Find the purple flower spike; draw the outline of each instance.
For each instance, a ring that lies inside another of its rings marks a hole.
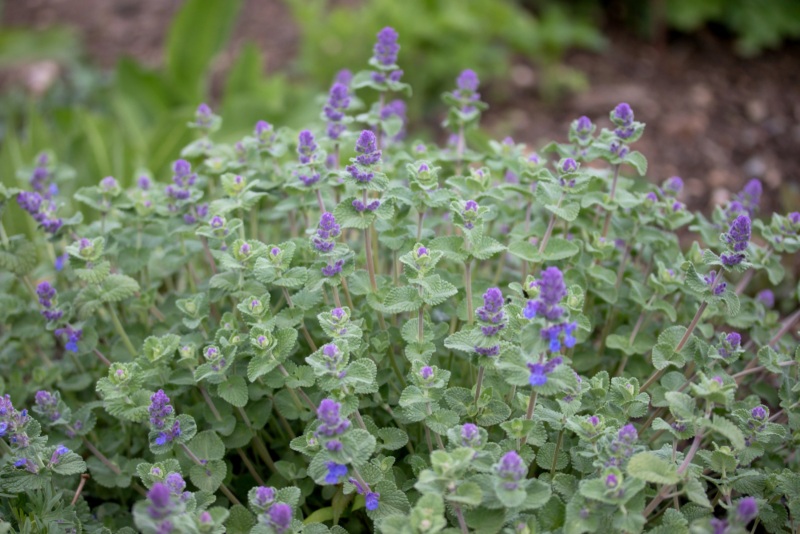
[[[519,486],[519,482],[524,479],[527,473],[527,469],[518,453],[512,450],[506,453],[501,459],[496,468],[496,472],[499,477],[504,480],[504,488],[508,490],[516,490]]]
[[[483,296],[484,304],[476,310],[476,314],[479,320],[482,324],[481,329],[483,335],[488,337],[495,335],[505,327],[505,314],[503,310],[504,299],[500,288],[490,288]]]
[[[400,47],[397,43],[398,37],[398,33],[392,28],[387,26],[381,30],[377,35],[377,41],[373,50],[373,58],[382,65],[387,66],[395,65]]]
[[[367,492],[365,496],[365,501],[366,509],[370,511],[376,510],[379,506],[379,502],[380,494],[375,492]]]
[[[481,445],[480,441],[480,435],[479,428],[475,425],[471,423],[467,423],[462,426],[461,433],[462,445],[468,447],[476,447]]]
[[[633,123],[634,119],[634,115],[633,111],[630,106],[626,103],[619,103],[615,108],[612,113],[612,119],[617,125],[624,126],[629,126]]]
[[[311,162],[313,155],[317,148],[313,134],[308,130],[304,130],[299,133],[297,150],[299,157],[300,164],[307,164]]]
[[[271,504],[275,499],[276,494],[275,489],[271,487],[259,486],[256,490],[256,494],[255,499],[257,504],[262,507],[265,507]]]
[[[729,232],[724,237],[725,241],[734,252],[742,252],[747,249],[751,234],[751,221],[749,216],[743,214],[738,216],[731,224]]]
[[[679,194],[682,190],[684,186],[684,183],[681,177],[673,176],[664,181],[663,188],[665,192],[674,196]]]
[[[755,419],[759,421],[764,421],[767,417],[768,413],[764,406],[759,405],[751,410],[751,416]]]
[[[153,427],[157,429],[161,429],[164,427],[166,419],[173,414],[174,410],[170,403],[170,398],[166,395],[164,391],[160,389],[150,397],[151,403],[149,407],[150,422]]]
[[[339,435],[345,432],[350,426],[350,421],[340,416],[341,405],[330,399],[323,399],[320,403],[317,410],[317,418],[322,423],[317,430],[317,435],[331,437]]]
[[[316,234],[312,237],[312,243],[317,251],[324,253],[329,253],[334,249],[336,238],[340,235],[341,229],[332,213],[324,212],[321,217]]]
[[[574,159],[570,158],[566,158],[561,164],[560,169],[562,173],[566,174],[573,173],[577,171],[578,165]]]
[[[775,297],[773,292],[769,289],[765,289],[760,292],[756,295],[756,300],[760,302],[767,308],[772,308],[775,303]]]
[[[326,484],[338,484],[341,478],[346,476],[348,472],[348,469],[346,465],[335,463],[337,462],[329,462],[326,464],[327,472],[325,479]]]
[[[282,503],[275,503],[270,508],[268,512],[269,521],[269,525],[275,530],[277,534],[283,534],[290,529],[293,515],[292,509],[288,504]]]
[[[747,182],[742,190],[736,198],[750,215],[752,217],[758,209],[761,196],[763,191],[763,187],[761,183],[758,179],[752,179]]]
[[[363,130],[358,138],[355,149],[359,156],[356,157],[356,162],[364,167],[373,165],[379,162],[381,158],[381,152],[377,147],[377,139],[374,133],[370,130]]]
[[[743,524],[747,524],[758,515],[758,504],[754,497],[746,497],[738,503],[736,513],[737,519]]]
[[[574,129],[579,139],[585,141],[590,138],[593,130],[593,125],[591,120],[586,116],[582,116],[574,122]]]

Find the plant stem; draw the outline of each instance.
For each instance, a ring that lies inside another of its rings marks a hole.
[[[463,513],[459,504],[453,504],[453,509],[456,515],[459,525],[462,534],[468,534],[469,532]]]
[[[698,323],[708,304],[708,303],[705,299],[699,307],[689,326],[683,336],[674,350],[674,352],[680,352],[684,347]],[[643,392],[659,379],[665,372],[666,368],[653,373],[643,385],[640,389],[640,392]]]
[[[476,382],[476,390],[475,394],[474,401],[477,407],[480,396],[482,387],[482,382],[484,377],[485,371],[485,366],[479,366],[478,374]]]
[[[556,217],[555,213],[551,213],[551,216],[544,236],[543,237],[538,251],[539,255],[543,254],[546,247],[552,234],[556,221]],[[563,191],[556,206],[560,207],[565,197],[565,193]]]
[[[552,478],[555,474],[557,467],[558,454],[560,450],[562,444],[563,436],[563,427],[559,432],[553,457],[553,460],[551,465],[551,469],[550,473]],[[563,420],[562,423],[563,426]]]
[[[84,472],[80,477],[79,485],[78,486],[71,501],[71,506],[74,506],[77,502],[83,489],[86,482],[90,477],[90,475]]]
[[[526,414],[526,419],[531,421],[534,413],[538,395],[538,391],[534,390],[531,396],[530,396]],[[527,436],[525,436],[520,441],[521,445],[524,445],[527,441]]]
[[[320,189],[316,189],[316,197],[321,214],[322,213],[326,212],[325,206],[322,197]]]
[[[610,201],[614,200],[616,191],[617,183],[620,169],[620,165],[616,164],[614,167],[614,172],[609,197]],[[603,227],[602,233],[602,237],[605,238],[607,237],[610,226],[612,212],[607,210],[606,216]]]
[[[97,356],[104,365],[109,366],[111,365],[111,362],[96,348],[92,350],[96,356]]]
[[[114,308],[113,304],[109,303],[108,307],[113,324],[116,331],[121,338],[123,342],[131,356],[135,358],[137,356],[137,352],[126,333],[122,325]]]

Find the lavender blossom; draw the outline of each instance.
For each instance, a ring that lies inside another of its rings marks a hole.
[[[531,319],[538,315],[542,316],[550,321],[555,321],[561,318],[564,312],[563,308],[558,305],[567,294],[567,289],[563,279],[563,275],[557,267],[549,267],[542,272],[539,280],[532,283],[531,288],[535,287],[539,289],[539,297],[534,300],[529,300],[523,312],[524,318]]]
[[[524,479],[527,473],[527,469],[518,453],[512,450],[506,453],[495,467],[497,475],[503,480],[503,487],[507,490],[515,490],[519,488],[520,481]]]
[[[461,442],[462,446],[475,448],[482,445],[479,428],[475,425],[471,423],[467,423],[462,426],[461,433]]]
[[[55,302],[57,295],[57,291],[46,281],[42,281],[37,287],[36,291],[40,304],[44,309],[39,313],[48,321],[56,321],[62,317],[63,313],[61,310],[55,309]]]
[[[360,165],[366,167],[374,165],[381,161],[381,152],[377,146],[377,139],[374,133],[370,130],[363,130],[358,138],[355,149],[359,155],[356,158],[356,162]]]
[[[760,302],[767,308],[772,308],[775,303],[775,297],[773,291],[766,289],[759,292],[756,296],[756,300]]]
[[[466,69],[460,73],[456,81],[457,89],[452,93],[453,97],[461,103],[460,108],[461,112],[466,114],[471,113],[477,109],[472,104],[480,99],[480,95],[477,91],[479,84],[479,79],[476,73],[470,69]]]
[[[737,520],[743,524],[747,524],[757,516],[759,511],[757,501],[752,497],[745,497],[737,504],[736,514]]]
[[[386,26],[377,35],[377,41],[373,50],[373,59],[383,66],[391,66],[397,63],[397,57],[400,47],[397,43],[398,38],[398,34],[393,28]]]
[[[323,110],[324,115],[328,122],[327,129],[327,134],[330,139],[337,141],[346,128],[342,121],[345,116],[345,110],[350,106],[350,100],[349,91],[347,85],[337,82],[331,87],[328,100]]]
[[[677,176],[672,176],[666,180],[663,184],[663,190],[665,194],[672,196],[676,196],[683,190],[684,184],[683,180]]]
[[[300,164],[310,164],[315,151],[317,150],[318,146],[315,142],[313,134],[308,130],[304,130],[299,133],[297,151],[299,158]]]
[[[736,197],[743,207],[751,217],[755,214],[758,209],[763,189],[761,182],[757,179],[752,179],[747,182],[742,190]]]
[[[323,276],[328,277],[332,277],[338,274],[342,271],[344,260],[336,260],[333,264],[329,264],[321,269]]]
[[[35,402],[39,412],[40,413],[48,418],[51,422],[59,419],[61,415],[58,409],[59,400],[58,397],[45,390],[40,390],[35,395]]]
[[[321,217],[316,234],[312,237],[312,243],[316,250],[322,253],[329,253],[334,249],[336,238],[340,235],[341,229],[332,213],[324,212]]]
[[[731,332],[721,337],[721,343],[717,350],[720,355],[724,358],[730,358],[741,346],[741,335],[736,332]]]
[[[716,271],[712,270],[707,275],[703,277],[705,283],[711,288],[714,295],[719,296],[724,293],[727,287],[727,283],[723,281],[722,275],[717,273]]]
[[[544,363],[528,363],[528,367],[531,373],[529,379],[530,386],[540,386],[546,384],[548,379],[547,375],[551,374],[559,364],[560,365],[564,359],[559,356],[552,359]]]
[[[317,409],[317,418],[321,423],[316,432],[318,436],[324,436],[331,437],[340,435],[346,431],[350,426],[350,421],[340,416],[341,405],[330,399],[323,399],[320,403]]]
[[[65,344],[65,350],[72,352],[78,352],[78,343],[82,338],[83,329],[74,329],[68,325],[66,327],[57,329],[54,332],[57,337],[66,336],[67,340]]]
[[[147,507],[148,515],[153,519],[162,519],[168,516],[172,510],[173,506],[173,496],[168,486],[160,482],[156,482],[148,492],[147,497],[150,505]]]
[[[151,403],[148,409],[151,426],[156,429],[160,429],[164,428],[165,424],[169,417],[173,415],[174,411],[173,407],[170,404],[170,399],[161,388],[150,397]]]
[[[277,534],[283,534],[290,529],[293,515],[291,507],[287,504],[283,503],[274,503],[268,511],[269,525],[275,530]]]
[[[255,502],[259,507],[265,508],[274,502],[276,495],[275,489],[271,487],[260,486],[256,488],[255,497]]]
[[[500,332],[506,326],[505,321],[505,314],[503,310],[504,301],[502,293],[499,288],[490,288],[483,296],[483,300],[484,304],[476,310],[476,316],[482,324],[481,331],[485,337],[493,336]]]
[[[376,510],[379,506],[380,494],[375,492],[367,492],[365,496],[365,505],[367,510],[372,511]]]
[[[335,463],[337,462],[329,462],[326,464],[327,472],[325,479],[324,479],[327,484],[338,484],[341,478],[346,476],[348,472],[348,469],[346,465]]]

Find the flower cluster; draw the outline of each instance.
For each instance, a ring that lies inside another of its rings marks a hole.
[[[517,452],[512,450],[503,455],[499,462],[495,467],[495,472],[502,482],[503,488],[510,491],[518,489],[520,485],[520,481],[524,480],[527,474],[527,468],[522,459]]]
[[[66,338],[65,347],[66,350],[72,352],[78,352],[78,343],[82,340],[83,330],[81,329],[76,329],[69,325],[65,326],[66,327],[56,329],[54,333],[58,337],[62,337]]]
[[[354,159],[355,163],[347,166],[346,170],[355,182],[361,184],[368,184],[374,179],[374,172],[370,169],[380,162],[382,153],[377,144],[377,138],[371,130],[363,130],[357,140],[355,149],[358,155]]]
[[[56,308],[57,292],[49,283],[50,282],[42,281],[37,287],[36,291],[40,305],[44,308],[41,312],[42,316],[48,321],[58,321],[63,315],[63,311]]]
[[[727,244],[729,252],[721,254],[721,261],[725,266],[730,267],[740,264],[746,257],[744,253],[748,246],[751,235],[751,221],[748,215],[744,214],[738,216],[731,224],[729,232],[723,236],[723,241]]]
[[[317,417],[321,424],[319,426],[316,432],[317,436],[331,438],[343,434],[350,426],[350,421],[340,415],[341,404],[329,399],[323,399],[320,403],[317,409]],[[329,450],[337,448],[341,448],[341,443],[332,439],[326,445]]]
[[[500,333],[506,326],[506,316],[504,310],[504,301],[502,293],[499,288],[490,288],[483,296],[483,305],[476,310],[476,314],[480,327],[481,333],[486,337],[493,337]],[[483,356],[494,356],[498,355],[500,349],[499,344],[495,344],[490,347],[484,347],[476,346],[474,351]]]
[[[626,462],[634,453],[636,449],[636,443],[638,439],[638,433],[635,427],[631,424],[625,424],[618,432],[607,448],[608,457],[605,463],[606,467],[623,467]]]
[[[327,212],[322,214],[317,230],[312,239],[312,243],[315,249],[322,253],[329,253],[334,249],[336,238],[340,235],[341,229],[333,214]]]
[[[39,413],[46,417],[51,421],[56,421],[62,416],[58,409],[59,403],[59,397],[57,392],[55,395],[45,390],[39,390],[35,396],[35,402],[38,409]]]
[[[529,290],[538,289],[538,298],[529,300],[523,312],[524,317],[528,319],[532,319],[537,316],[543,317],[549,321],[557,321],[564,315],[564,309],[559,305],[563,298],[567,296],[567,289],[561,271],[556,267],[549,267],[542,271],[540,279],[529,284]]]
[[[529,382],[531,386],[540,386],[546,384],[548,379],[547,376],[553,372],[559,364],[560,365],[563,361],[563,357],[558,356],[546,362],[528,363],[527,366],[530,371]]]
[[[476,110],[473,103],[480,100],[480,93],[477,92],[479,84],[479,79],[476,73],[470,69],[466,69],[460,73],[456,81],[457,89],[453,91],[452,95],[460,103],[460,111],[465,114],[469,114]]]
[[[297,172],[299,181],[306,187],[310,187],[319,181],[320,175],[314,168],[316,151],[318,146],[312,133],[308,130],[302,130],[298,137],[298,144],[297,149],[298,157],[301,167]]]
[[[732,332],[720,335],[720,344],[717,348],[718,353],[724,358],[729,358],[741,348],[741,335],[736,332]]]
[[[30,417],[26,409],[19,411],[14,407],[9,394],[0,397],[0,438],[7,438],[13,449],[24,449],[28,447],[30,443],[26,430]]]
[[[55,201],[51,199],[47,199],[37,192],[33,192],[23,191],[18,194],[17,201],[21,208],[26,211],[33,217],[35,221],[41,225],[45,232],[52,234],[56,234],[63,224],[63,220],[55,215],[58,207]]]
[[[343,121],[345,117],[345,112],[350,104],[350,97],[348,85],[336,81],[331,88],[329,93],[329,97],[323,109],[324,116],[327,120],[327,134],[330,139],[335,141],[339,139],[346,127]]]
[[[163,390],[159,390],[150,397],[151,403],[148,409],[151,428],[157,433],[154,441],[156,445],[165,445],[171,442],[181,434],[181,428],[180,421],[174,417],[174,409],[170,403],[170,399]]]
[[[378,32],[376,44],[374,45],[371,63],[381,70],[372,74],[372,79],[377,83],[385,83],[387,80],[393,82],[399,82],[403,74],[402,70],[396,68],[397,59],[400,48],[398,41],[399,34],[391,27],[386,27]]]

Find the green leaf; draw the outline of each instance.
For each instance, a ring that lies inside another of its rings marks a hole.
[[[188,444],[188,448],[201,460],[219,460],[223,458],[225,453],[225,447],[222,441],[214,431],[209,430],[198,433]]]
[[[389,450],[398,450],[405,446],[408,441],[408,436],[403,430],[396,428],[382,428],[378,430],[378,436],[383,442],[379,444],[381,448]]]
[[[188,0],[183,5],[171,25],[167,39],[166,54],[167,71],[176,88],[184,92],[186,100],[194,104],[200,101],[204,89],[201,85],[215,55],[223,49],[237,17],[241,4],[240,0]]]
[[[227,473],[227,468],[225,462],[221,460],[211,460],[205,465],[193,465],[190,470],[189,475],[191,481],[198,489],[212,493],[216,492],[222,483]]]
[[[87,466],[82,457],[71,451],[60,457],[57,463],[52,468],[53,472],[63,475],[72,475],[86,472]]]
[[[476,483],[472,482],[466,482],[459,484],[455,492],[447,495],[445,497],[447,501],[462,504],[469,506],[477,506],[481,503],[483,496],[480,486]]]
[[[249,397],[247,384],[244,378],[239,376],[231,376],[224,382],[218,385],[217,392],[226,402],[236,407],[244,407],[247,403]]]
[[[573,256],[579,253],[580,250],[577,244],[571,241],[558,237],[553,237],[548,242],[542,255],[543,261],[555,261],[565,259]]]
[[[255,518],[251,512],[241,505],[234,505],[229,511],[229,515],[224,524],[227,534],[249,534],[251,529],[256,523]]]
[[[102,284],[101,291],[101,300],[104,302],[118,302],[126,299],[132,296],[140,290],[138,282],[132,278],[126,275],[112,274],[105,278]]]
[[[643,154],[637,151],[632,151],[627,155],[624,162],[629,164],[635,168],[639,175],[644,176],[646,175],[648,166],[647,160]]]
[[[661,484],[676,484],[680,479],[675,465],[650,452],[640,452],[631,457],[627,466],[627,473],[631,476],[647,482],[651,482]]]

